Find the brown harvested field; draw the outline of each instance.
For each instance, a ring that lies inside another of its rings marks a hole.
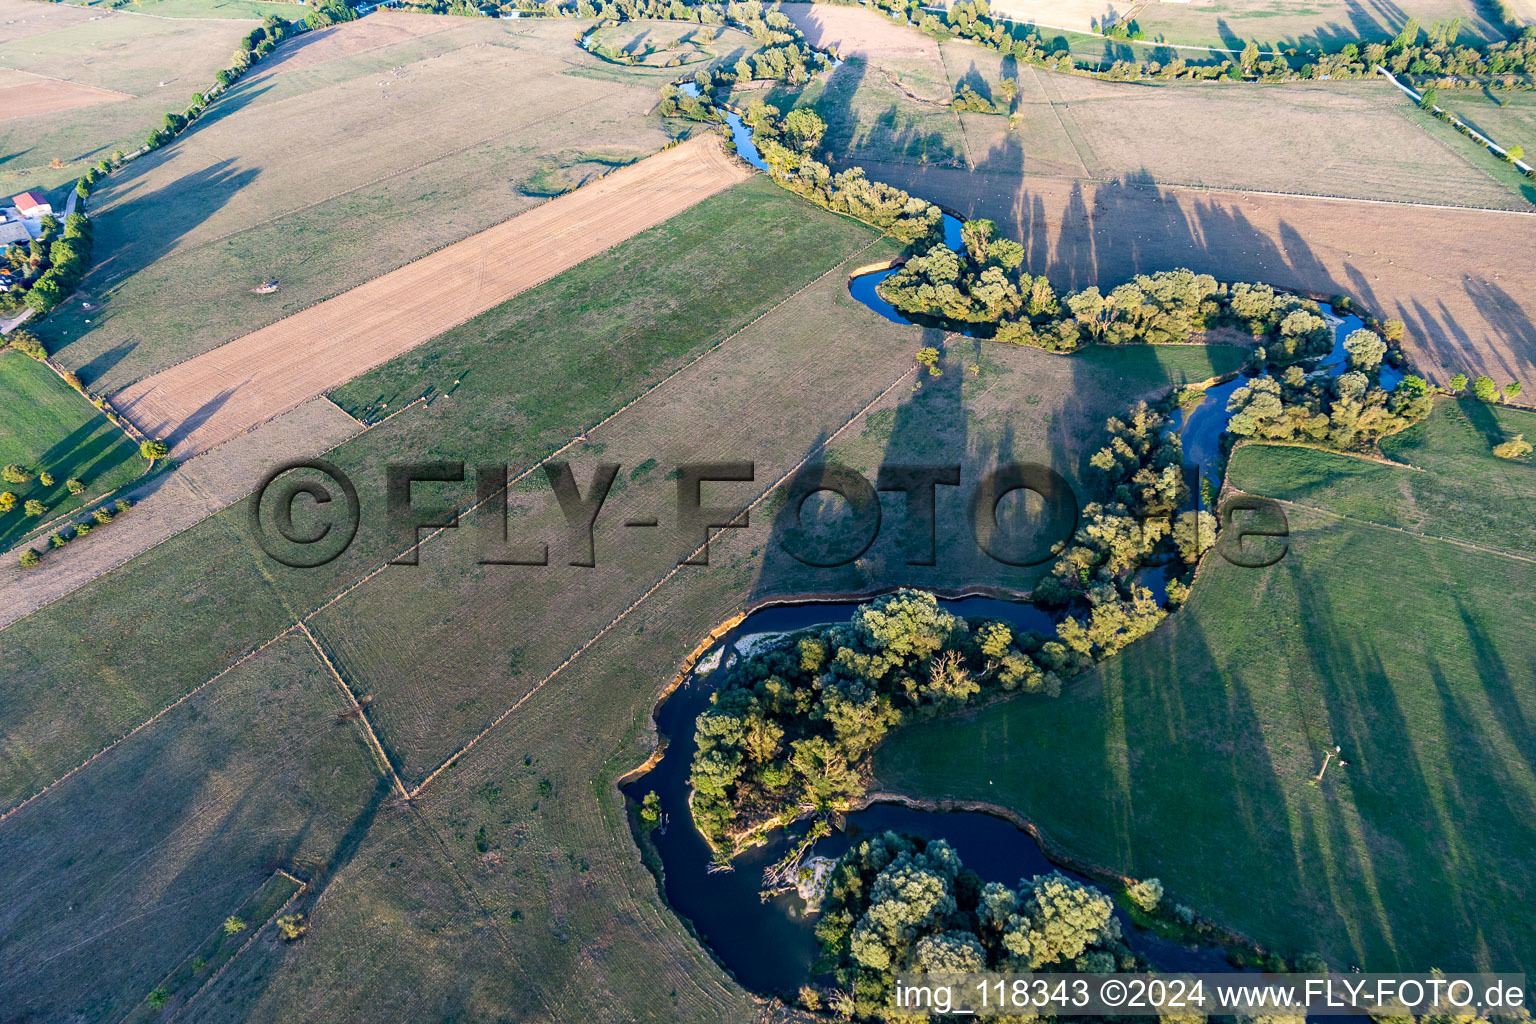
[[[1441,384],[1456,372],[1487,373],[1499,381],[1536,381],[1536,263],[1531,257],[1536,215],[1493,211],[1443,209],[1148,185],[1091,183],[892,165],[866,165],[870,174],[968,215],[989,217],[1027,246],[1027,266],[1065,287],[1113,286],[1136,274],[1182,265],[1227,280],[1255,280],[1326,295],[1348,294],[1384,316],[1402,318],[1408,326],[1407,346],[1420,368]]]
[[[326,399],[314,399],[176,468],[171,474],[157,476],[125,492],[135,505],[131,515],[92,535],[89,540],[51,552],[41,565],[28,571],[19,567],[13,555],[0,562],[0,628],[66,595],[250,493],[261,478],[280,460],[313,457],[358,434],[362,425]]]
[[[836,46],[840,57],[859,56],[874,60],[886,58],[939,61],[938,42],[871,9],[860,7],[790,3],[780,8],[805,34],[808,41],[818,48]]]
[[[1247,40],[1280,47],[1337,47],[1353,39],[1381,40],[1395,37],[1409,17],[1417,18],[1423,27],[1459,18],[1461,27],[1457,38],[1464,43],[1504,37],[1480,0],[1405,0],[1398,2],[1343,0],[1194,0],[1153,0],[1138,4],[1132,15],[1148,39],[1184,45],[1214,46],[1241,49]],[[1519,4],[1530,0],[1513,0],[1518,13]]]
[[[1089,32],[1098,32],[1131,14],[1141,5],[1135,0],[999,0],[991,5],[994,14],[1040,26]]]
[[[774,89],[768,100],[780,108],[811,103],[829,124],[825,145],[841,161],[968,167],[982,171],[1416,202],[1493,209],[1531,209],[1533,195],[1487,154],[1416,121],[1414,104],[1384,80],[1292,83],[1278,86],[1209,82],[1114,82],[1017,65],[1013,58],[959,39],[936,45],[927,36],[865,7],[814,7],[796,13],[803,23],[821,19],[853,38],[866,31],[888,41],[802,89]],[[995,102],[1004,78],[1016,79],[1018,94],[1003,112],[954,114],[946,104],[962,83]]]
[[[672,148],[324,302],[124,389],[114,399],[118,409],[148,435],[169,439],[175,456],[185,458],[237,435],[417,345],[749,176],[744,167],[724,154],[716,137],[704,136]]]
[[[128,94],[67,81],[39,78],[29,83],[0,87],[0,120],[56,113],[72,109],[131,98]]]
[[[358,37],[377,42],[378,25],[441,28],[307,66],[242,78],[188,133],[107,178],[92,196],[96,262],[77,298],[53,313],[40,329],[57,357],[98,390],[108,393],[313,305],[516,215],[583,181],[657,152],[676,137],[704,130],[700,125],[663,118],[657,110],[659,88],[676,70],[614,67],[574,46],[569,19],[515,20],[379,13],[335,28],[322,42]],[[252,287],[276,277],[282,285],[276,294],[253,294]],[[280,46],[268,60],[282,61],[288,46],[305,47],[303,36]]]
[[[0,9],[0,44],[22,39],[100,18],[100,13],[61,3],[39,3],[13,0]]]
[[[76,85],[74,93],[46,92],[30,98],[22,93],[4,101],[11,109],[0,120],[0,190],[54,189],[73,181],[88,167],[115,150],[129,151],[141,145],[146,133],[170,110],[184,110],[193,94],[209,87],[217,70],[228,66],[236,43],[255,23],[242,20],[177,20],[24,0],[0,0],[0,70]],[[4,86],[22,84],[11,74],[5,75]],[[24,104],[30,100],[47,101],[29,110]],[[100,97],[97,102],[80,103],[87,95]],[[67,97],[67,106],[52,105]]]
[[[430,15],[391,11],[379,11],[367,18],[306,34],[288,44],[259,66],[252,80],[312,67],[406,41],[443,32],[453,27],[445,18]]]

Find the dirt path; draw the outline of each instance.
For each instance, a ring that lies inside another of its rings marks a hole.
[[[746,178],[750,172],[724,154],[714,136],[703,136],[648,158],[335,297],[127,387],[114,397],[114,403],[144,434],[166,440],[180,459],[206,450],[363,373]]]

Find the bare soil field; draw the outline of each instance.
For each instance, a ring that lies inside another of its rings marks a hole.
[[[1132,16],[1148,39],[1178,44],[1222,47],[1240,50],[1250,39],[1275,48],[1325,46],[1333,49],[1355,39],[1380,40],[1396,37],[1409,17],[1417,18],[1425,30],[1435,23],[1461,18],[1460,41],[1467,42],[1504,38],[1502,32],[1476,0],[1409,0],[1403,3],[1300,0],[1193,0],[1187,3],[1154,0],[1139,5]]]
[[[1531,263],[1529,238],[1536,218],[1528,214],[1416,207],[1131,184],[1100,184],[890,165],[866,165],[870,174],[969,215],[994,218],[1006,233],[1025,242],[1030,270],[1047,272],[1059,287],[1113,286],[1136,274],[1180,265],[1227,280],[1255,280],[1329,296],[1346,293],[1384,316],[1402,318],[1407,326],[1407,347],[1420,368],[1441,384],[1457,372],[1486,373],[1498,380],[1536,381],[1536,264]]]
[[[707,136],[681,144],[329,300],[128,387],[114,398],[118,409],[148,435],[169,439],[174,456],[189,458],[378,365],[748,176],[748,170],[724,154],[716,137]]]
[[[70,83],[94,95],[104,91],[119,95],[118,101],[73,106],[67,116],[59,116],[60,107],[32,110],[20,107],[0,122],[0,190],[12,193],[27,188],[53,189],[78,177],[88,167],[118,148],[127,151],[138,147],[167,111],[185,109],[193,94],[211,86],[215,72],[228,65],[237,41],[252,25],[236,20],[180,21],[18,0],[0,0],[0,67]]]
[[[0,87],[0,120],[56,113],[81,107],[131,98],[128,94],[67,81],[38,78],[31,82]]]
[[[660,85],[672,71],[611,66],[574,46],[570,21],[525,22],[382,13],[337,27],[331,41],[404,24],[414,32],[440,25],[442,31],[239,82],[188,134],[107,179],[93,196],[97,262],[77,298],[50,316],[42,331],[52,350],[96,388],[108,392],[303,309],[538,205],[554,191],[653,153],[700,126],[665,120],[655,110]],[[252,288],[275,277],[281,286],[275,294],[253,294]]]
[[[316,398],[186,463],[167,476],[158,476],[123,493],[135,503],[132,513],[62,549],[50,552],[40,566],[21,570],[13,553],[0,560],[0,628],[60,598],[249,494],[265,473],[280,461],[316,456],[360,431],[362,425],[326,400]]]

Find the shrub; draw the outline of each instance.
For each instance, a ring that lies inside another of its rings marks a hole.
[[[246,929],[247,926],[243,919],[236,915],[232,915],[224,920],[222,927],[225,935],[235,935]]]
[[[307,924],[303,916],[299,914],[287,914],[276,919],[276,928],[284,940],[291,942],[300,938],[307,931]]]
[[[1149,913],[1155,910],[1162,900],[1164,893],[1163,886],[1159,879],[1151,878],[1132,883],[1127,890],[1127,894],[1137,906]]]
[[[165,1006],[169,999],[169,993],[164,987],[158,987],[151,991],[146,998],[146,1003],[150,1009],[157,1010],[161,1009]]]
[[[41,360],[47,356],[46,348],[38,338],[29,331],[19,329],[6,336],[9,346],[35,359]]]
[[[19,563],[22,568],[32,568],[39,564],[40,560],[40,556],[35,550],[28,548],[21,553],[19,557]]]
[[[639,815],[645,828],[653,828],[659,824],[661,819],[661,812],[659,798],[655,791],[651,791],[644,798],[641,804]]]
[[[87,488],[83,481],[73,477],[66,480],[66,489],[72,494],[77,495],[83,493]]]
[[[1523,434],[1518,434],[1513,438],[1493,447],[1492,452],[1497,457],[1507,459],[1519,459],[1531,453],[1533,449],[1532,444],[1524,439]]]

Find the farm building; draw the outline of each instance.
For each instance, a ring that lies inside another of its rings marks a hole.
[[[13,197],[12,202],[19,216],[26,218],[40,218],[53,213],[51,205],[42,198],[37,192],[27,191]]]

